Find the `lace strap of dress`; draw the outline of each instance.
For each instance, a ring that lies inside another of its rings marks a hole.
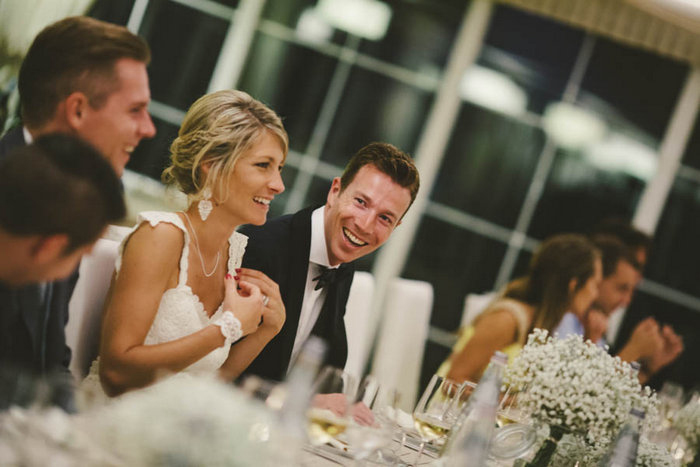
[[[184,232],[184,244],[179,264],[179,269],[178,286],[186,285],[188,268],[189,242],[189,234],[182,220],[176,213],[155,211],[148,211],[139,214],[135,225],[127,235],[123,239],[119,247],[118,254],[115,263],[115,268],[117,275],[121,267],[122,258],[124,249],[128,240],[135,231],[139,228],[142,223],[147,222],[153,227],[162,222],[169,223],[177,227]]]
[[[238,232],[234,232],[229,238],[229,256],[227,266],[228,274],[235,275],[235,269],[240,268],[247,244],[248,240],[247,236]]]

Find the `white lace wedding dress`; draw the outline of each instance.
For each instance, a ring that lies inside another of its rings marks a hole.
[[[121,243],[115,265],[116,274],[119,274],[124,246],[131,235],[143,222],[147,222],[153,227],[162,222],[173,224],[184,233],[184,245],[179,264],[178,286],[164,291],[155,316],[144,342],[145,346],[171,341],[189,335],[206,327],[220,317],[223,312],[221,304],[212,316],[208,316],[199,298],[187,284],[188,270],[189,234],[180,217],[176,213],[160,212],[144,212],[139,215],[136,225]],[[77,398],[84,409],[105,403],[108,399],[101,386],[99,379],[99,356],[92,364],[88,376],[83,380]],[[214,374],[221,366],[228,356],[230,346],[226,345],[214,350],[182,371],[182,374]],[[240,267],[248,238],[242,234],[235,232],[229,237],[229,254],[227,269],[231,275],[235,275],[235,269]]]

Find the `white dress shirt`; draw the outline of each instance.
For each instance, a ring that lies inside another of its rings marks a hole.
[[[326,295],[325,288],[314,290],[318,281],[312,280],[321,273],[319,266],[330,268],[337,268],[338,266],[332,267],[329,262],[326,244],[324,225],[324,213],[325,207],[321,207],[313,211],[311,218],[311,238],[309,260],[304,294],[298,326],[293,348],[289,368],[293,365],[301,348],[311,333],[321,311]]]

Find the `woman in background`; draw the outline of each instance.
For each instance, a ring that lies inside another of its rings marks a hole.
[[[581,235],[567,234],[553,237],[543,242],[532,259],[527,276],[515,280],[508,284],[503,292],[462,333],[450,356],[437,372],[457,381],[469,380],[477,382],[494,352],[500,350],[505,352],[511,358],[519,352],[533,328],[541,328],[552,332],[568,310],[582,317],[598,294],[598,287],[602,277],[602,268],[599,254],[591,242]]]

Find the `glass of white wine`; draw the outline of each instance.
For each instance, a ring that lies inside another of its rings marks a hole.
[[[531,414],[521,403],[523,398],[526,394],[527,388],[519,390],[511,386],[507,386],[506,390],[501,399],[497,414],[497,426],[501,427],[512,424],[530,425]]]
[[[427,442],[438,442],[447,438],[459,414],[457,407],[461,404],[461,395],[465,385],[438,375],[433,375],[428,385],[424,391],[413,413],[414,425],[421,438],[418,454],[414,465],[416,465],[422,455]]]
[[[325,367],[319,374],[314,384],[314,394],[307,415],[309,422],[308,432],[310,440],[313,445],[330,444],[340,448],[340,442],[335,438],[345,431],[350,420],[350,407],[353,400],[356,388],[356,383],[354,377],[340,369],[332,367]]]

